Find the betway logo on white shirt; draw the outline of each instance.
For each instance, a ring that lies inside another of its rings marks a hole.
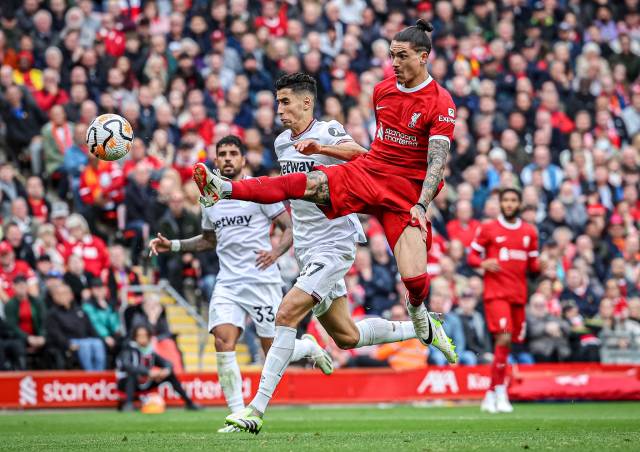
[[[290,200],[293,225],[294,247],[299,248],[307,248],[338,241],[347,237],[355,237],[355,241],[362,242],[367,241],[357,215],[353,214],[347,216],[329,220],[319,208],[313,203],[301,200]],[[310,139],[318,142],[322,145],[334,145],[353,139],[344,130],[343,125],[333,120],[328,122],[320,121],[314,121],[307,130],[298,136],[293,137],[291,131],[287,130],[279,135],[275,141],[274,146],[281,168],[281,175],[297,172],[310,172],[317,165],[327,166],[345,163],[338,159],[318,154],[307,156],[300,153],[294,148],[294,144],[303,140]]]
[[[213,206],[203,209],[202,222],[202,229],[215,231],[217,242],[216,251],[218,255],[220,264],[220,270],[217,281],[224,284],[245,283],[282,283],[279,270],[276,264],[264,270],[259,270],[256,266],[256,252],[263,250],[268,251],[272,249],[269,233],[273,219],[285,210],[284,204],[280,203],[265,205],[246,201],[234,200],[222,200]]]

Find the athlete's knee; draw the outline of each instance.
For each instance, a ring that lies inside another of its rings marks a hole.
[[[234,351],[235,347],[235,341],[232,340],[228,338],[224,338],[216,337],[215,339],[215,343],[216,351],[221,352],[227,352]]]
[[[334,341],[339,348],[343,350],[347,350],[356,348],[358,344],[359,340],[359,336],[356,332],[348,334],[337,334],[333,337]]]
[[[216,352],[227,352],[234,351],[236,345],[234,340],[230,337],[223,335],[215,335],[214,333]]]
[[[297,327],[297,310],[294,303],[287,303],[285,299],[280,306],[276,315],[275,322],[276,326],[280,326]]]

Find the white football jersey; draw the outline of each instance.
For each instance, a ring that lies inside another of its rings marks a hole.
[[[259,270],[256,265],[257,251],[264,250],[271,251],[270,230],[272,220],[285,210],[283,203],[278,203],[265,205],[246,201],[225,199],[208,208],[203,208],[202,223],[202,229],[215,231],[217,241],[216,250],[220,264],[220,270],[217,277],[217,283],[225,284],[244,283],[274,283],[283,284],[278,266],[274,264],[265,270]]]
[[[353,236],[357,242],[362,243],[366,241],[363,229],[356,214],[352,214],[331,220],[327,218],[321,210],[314,203],[302,200],[290,200],[293,225],[294,247],[299,248],[307,248]],[[344,163],[343,161],[332,157],[321,155],[306,156],[298,152],[293,146],[296,142],[307,139],[311,139],[325,145],[336,145],[341,142],[354,140],[345,131],[342,125],[334,120],[328,122],[314,120],[306,130],[297,136],[292,136],[292,130],[286,130],[276,138],[274,146],[280,165],[282,175],[297,172],[311,172],[316,165],[334,165]]]

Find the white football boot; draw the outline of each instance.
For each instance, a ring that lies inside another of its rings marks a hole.
[[[489,413],[494,414],[498,412],[496,406],[496,393],[492,390],[488,390],[485,395],[480,408],[481,412],[485,412]]]
[[[495,389],[496,403],[496,411],[503,413],[509,413],[513,412],[513,407],[510,402],[508,398],[507,388],[506,385],[496,385]]]
[[[424,304],[417,306],[411,304],[407,293],[405,297],[406,305],[409,316],[412,320],[417,337],[424,346],[432,345],[441,351],[447,359],[449,363],[453,364],[457,362],[458,357],[455,351],[455,346],[444,330],[442,323],[439,319],[439,314],[428,312]]]
[[[301,336],[301,340],[306,340],[312,342],[314,351],[310,357],[314,362],[317,367],[326,375],[331,375],[333,372],[333,363],[331,355],[318,344],[316,339],[313,335],[309,334],[305,334]]]
[[[243,430],[233,425],[227,425],[223,427],[222,427],[217,430],[217,433],[230,433],[243,432]]]

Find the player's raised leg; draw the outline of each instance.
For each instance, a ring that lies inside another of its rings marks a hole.
[[[309,173],[293,173],[281,176],[271,177],[264,176],[236,181],[226,180],[215,171],[211,171],[202,163],[197,163],[194,167],[193,178],[201,193],[201,203],[206,206],[213,205],[222,199],[235,199],[267,204],[273,203],[290,199],[302,199],[322,205],[329,203],[328,182],[326,174],[320,171],[313,171]]]
[[[430,315],[424,304],[426,298],[429,292],[430,278],[426,271],[427,249],[422,230],[416,227],[407,226],[398,239],[394,247],[394,253],[402,280],[407,289],[406,300],[407,309],[414,326],[417,337],[424,345],[432,345],[441,350],[450,363],[457,363],[457,355],[455,351],[455,346],[445,332],[439,320]]]
[[[347,298],[343,296],[333,300],[329,309],[324,313],[318,319],[327,332],[341,349],[351,349],[366,346],[408,340],[416,337],[415,331],[412,322],[406,321],[391,321],[380,318],[369,318],[354,322],[350,315]]]

